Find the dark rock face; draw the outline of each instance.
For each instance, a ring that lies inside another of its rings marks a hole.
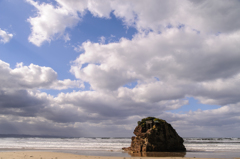
[[[186,149],[184,145],[183,144],[184,140],[180,137],[172,126],[164,120],[158,119],[153,117],[149,117],[147,118],[141,119],[143,120],[137,123],[139,124],[135,129],[133,134],[137,135],[132,137],[131,147],[127,148],[123,148],[123,150],[129,151],[134,153],[145,152],[173,152],[186,151]]]

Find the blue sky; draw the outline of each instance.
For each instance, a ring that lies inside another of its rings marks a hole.
[[[239,110],[240,62],[240,53],[238,47],[240,36],[240,23],[236,20],[240,14],[238,9],[240,5],[239,1],[210,1],[193,2],[188,0],[172,2],[152,0],[148,1],[126,1],[56,0],[23,0],[19,1],[9,0],[0,0],[0,7],[0,100],[1,114],[0,125],[6,128],[0,132],[4,134],[14,133],[36,135],[87,136],[131,136],[137,121],[144,117],[155,116],[166,120],[173,125],[182,136],[188,137],[193,134],[197,137],[207,137],[206,135],[219,137],[226,136],[238,136],[239,128]],[[71,130],[70,135],[67,130]]]

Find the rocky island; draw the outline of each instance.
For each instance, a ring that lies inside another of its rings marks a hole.
[[[132,153],[147,152],[185,152],[186,150],[185,146],[183,144],[184,140],[180,137],[172,126],[164,120],[153,117],[147,117],[149,118],[144,118],[140,121],[138,121],[138,125],[133,132],[136,136],[133,136],[132,139],[131,146],[127,148],[123,148],[123,150],[128,151]]]

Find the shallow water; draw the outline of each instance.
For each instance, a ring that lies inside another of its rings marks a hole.
[[[206,158],[232,158],[230,159],[239,158],[240,156],[240,152],[209,152],[211,151],[205,152],[182,152],[184,153],[178,152],[166,152],[156,153],[152,152],[152,153],[135,154],[131,154],[126,152],[120,151],[114,151],[86,150],[67,150],[47,149],[43,150],[31,149],[22,149],[24,150],[18,149],[0,149],[0,153],[2,150],[3,152],[10,151],[40,151],[57,152],[70,153],[79,155],[94,156],[109,156],[128,157],[187,157]]]
[[[82,155],[103,156],[119,156],[126,157],[133,156],[137,156],[162,157],[201,157],[224,158],[229,158],[240,157],[240,138],[184,138],[184,144],[187,148],[187,152],[181,153],[177,152],[171,153],[167,152],[161,153],[153,153],[131,154],[121,151],[122,147],[129,147],[131,143],[131,138],[0,138],[0,151],[47,151],[62,152],[78,154]]]

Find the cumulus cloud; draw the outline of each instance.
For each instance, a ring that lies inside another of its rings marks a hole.
[[[99,43],[93,43],[88,41],[79,46],[84,51],[74,62],[71,68],[71,72],[78,78],[89,83],[95,92],[117,92],[117,98],[126,101],[132,101],[129,105],[133,105],[136,113],[131,112],[131,108],[125,109],[131,114],[126,114],[130,116],[139,114],[138,118],[151,115],[163,118],[172,123],[183,136],[190,136],[193,134],[206,137],[212,134],[218,136],[229,136],[227,135],[237,136],[237,133],[229,132],[229,127],[239,127],[239,121],[237,113],[234,113],[234,109],[238,109],[239,97],[239,67],[240,59],[238,45],[240,37],[239,31],[224,33],[218,35],[205,33],[201,33],[186,26],[179,28],[169,28],[160,33],[152,32],[146,34],[142,33],[137,34],[131,40],[122,38],[119,42],[105,44]],[[177,114],[166,112],[166,110],[176,109],[187,104],[186,97],[194,97],[204,104],[211,104],[223,106],[218,109],[203,111],[201,109],[195,112],[190,112],[186,114]],[[134,82],[137,84],[134,88],[127,88],[125,85]],[[117,109],[121,105],[114,107],[120,115],[125,113]],[[238,128],[233,130],[238,133]],[[161,107],[156,107],[155,105],[161,105]],[[116,99],[113,103],[118,103]],[[101,106],[102,109],[107,106]],[[192,129],[188,132],[184,131],[187,130]],[[100,114],[101,110],[97,110]],[[222,133],[218,133],[221,129]],[[144,104],[143,107],[140,103]],[[109,108],[110,112],[113,111]]]
[[[60,34],[60,36],[63,35],[66,28],[70,28],[76,25],[80,19],[75,11],[68,10],[59,6],[55,7],[53,5],[45,3],[39,4],[39,3],[32,0],[26,0],[36,8],[38,12],[36,17],[29,17],[28,22],[32,25],[31,29],[32,31],[30,36],[29,37],[29,41],[37,46],[41,46],[41,45],[44,41],[48,41],[49,42],[54,39],[55,36]]]
[[[57,73],[52,69],[48,67],[42,67],[37,65],[31,64],[28,66],[24,66],[23,63],[18,63],[15,69],[10,68],[9,64],[5,62],[0,60],[0,75],[1,73],[0,82],[0,124],[4,130],[0,131],[0,133],[12,133],[40,135],[44,134],[49,135],[59,135],[66,136],[67,132],[66,127],[73,130],[70,136],[83,134],[85,132],[79,133],[81,130],[76,131],[73,124],[69,124],[72,120],[65,121],[63,120],[57,120],[57,116],[61,116],[63,114],[67,112],[68,108],[63,105],[57,106],[53,96],[50,95],[41,91],[41,89],[55,89],[59,90],[71,88],[79,88],[83,86],[82,82],[77,81],[73,81],[69,79],[61,80],[57,80]],[[71,109],[66,115],[74,116],[78,109]],[[54,117],[48,116],[49,112],[55,112],[51,115],[57,114]],[[69,123],[67,124],[60,124],[64,121]],[[41,131],[36,131],[40,128],[42,128]],[[54,132],[62,130],[58,133],[54,133]],[[73,121],[79,121],[77,118]],[[60,108],[65,107],[64,110]]]
[[[233,32],[239,30],[240,22],[236,20],[240,12],[238,8],[240,7],[239,1],[235,0],[230,2],[224,1],[220,2],[216,0],[210,1],[204,0],[200,2],[197,2],[189,0],[184,0],[180,2],[176,0],[172,1],[162,1],[154,0],[148,1],[140,0],[122,1],[118,0],[108,1],[102,1],[86,0],[82,1],[68,0],[56,0],[57,4],[56,6],[46,3],[39,4],[39,3],[32,0],[26,0],[38,10],[37,16],[28,18],[28,20],[32,26],[32,32],[28,40],[39,47],[44,41],[50,42],[57,35],[63,35],[66,28],[72,28],[80,21],[86,10],[90,11],[94,16],[102,18],[110,18],[110,14],[111,12],[117,17],[123,20],[126,25],[135,27],[139,32],[146,31],[155,31],[157,32],[162,31],[166,28],[171,27],[179,27],[184,25],[201,32],[215,33],[224,32]]]
[[[7,43],[12,39],[13,35],[14,34],[7,33],[7,32],[3,30],[2,31],[0,27],[0,42],[5,43]]]
[[[0,130],[1,135],[2,134],[26,134],[37,135],[42,136],[40,135],[60,136],[66,136],[67,133],[69,137],[73,137],[86,136],[87,134],[83,131],[84,127],[81,129],[76,129],[74,124],[63,125],[60,123],[53,122],[40,117],[29,118],[16,116],[2,116],[4,115],[0,116],[0,125],[3,129]]]
[[[240,75],[239,73],[229,78],[222,78],[207,82],[202,82],[201,85],[203,89],[199,91],[201,92],[195,97],[198,98],[202,103],[206,104],[221,105],[225,105],[234,103],[238,103],[239,101],[238,97],[240,96],[238,89],[240,85]]]
[[[84,0],[80,1],[72,0],[56,0],[57,3],[61,6],[65,8],[70,10],[74,10],[82,14],[83,14],[86,9],[88,9],[94,16],[102,18],[110,18],[110,15],[109,15],[112,10],[111,6],[111,2],[103,0],[96,1],[94,0]]]
[[[121,39],[119,43],[100,44],[88,42],[82,44],[82,48],[86,51],[75,60],[75,64],[71,68],[71,72],[78,78],[90,83],[93,89],[98,90],[115,90],[127,84],[138,80],[139,85],[143,82],[148,83],[157,77],[161,82],[156,82],[150,86],[144,88],[142,93],[150,88],[169,91],[173,90],[169,97],[179,93],[178,98],[190,95],[195,95],[207,92],[207,85],[209,86],[217,80],[230,80],[240,73],[238,68],[239,68],[240,55],[237,47],[240,37],[239,31],[231,34],[211,35],[200,34],[186,27],[181,29],[173,28],[168,30],[160,34],[154,33],[150,33],[145,36],[136,36],[131,40],[125,39]],[[150,91],[143,95],[145,98]],[[234,85],[236,88],[237,84],[235,81]]]
[[[5,62],[0,60],[0,72],[2,76],[0,78],[0,88],[8,90],[9,89],[15,89],[13,90],[20,89],[65,89],[73,87],[81,87],[83,86],[81,82],[77,81],[72,81],[68,79],[66,79],[62,81],[57,79],[57,74],[52,68],[48,67],[42,67],[37,65],[31,64],[28,66],[24,66],[23,63],[18,63],[16,68],[15,69],[11,69],[9,64]]]
[[[211,110],[199,110],[194,112],[190,111],[188,113],[184,114],[175,114],[168,112],[163,115],[164,117],[168,118],[168,119],[179,132],[181,135],[188,137],[193,135],[191,134],[195,134],[195,136],[199,136],[208,137],[213,135],[217,137],[229,136],[236,137],[238,136],[239,126],[239,111],[240,111],[239,107],[239,103],[235,103],[237,104],[226,105],[217,109]]]
[[[155,103],[150,101],[135,101],[128,97],[119,96],[120,91],[116,92],[115,94],[103,93],[93,91],[75,92],[64,94],[63,92],[56,97],[49,96],[45,93],[28,91],[29,92],[14,92],[5,92],[0,94],[1,103],[0,104],[1,109],[0,114],[0,125],[7,129],[2,129],[1,132],[12,132],[11,130],[16,129],[14,132],[27,134],[31,133],[37,135],[45,134],[49,135],[76,136],[106,136],[104,135],[114,136],[118,135],[123,136],[130,136],[137,123],[135,122],[142,118],[150,115],[162,118],[173,124],[174,128],[184,137],[188,137],[194,134],[197,136],[209,137],[209,135],[219,136],[219,137],[232,135],[235,136],[239,127],[239,120],[238,116],[239,112],[239,104],[227,105],[217,109],[211,110],[191,112],[191,111],[186,114],[176,114],[163,111],[170,108],[170,105],[180,105],[181,101],[173,101],[167,100]],[[182,101],[182,105],[186,104],[186,101]],[[114,128],[115,131],[107,132]],[[69,134],[68,130],[71,130],[71,134]],[[228,130],[233,127],[230,131]]]
[[[150,114],[156,116],[162,113],[163,110],[170,110],[182,106],[188,102],[185,100],[163,100],[158,102],[140,101],[135,101],[135,99],[124,96],[119,96],[120,91],[115,93],[88,91],[83,91],[67,93],[61,93],[56,97],[37,91],[20,89],[22,90],[5,90],[3,88],[0,92],[0,108],[1,106],[0,116],[1,120],[0,125],[4,123],[4,121],[8,120],[7,125],[3,125],[4,131],[16,129],[18,133],[33,134],[38,135],[42,133],[50,135],[77,136],[85,135],[86,136],[106,136],[106,130],[113,127],[123,133],[122,135],[119,133],[120,136],[130,136],[132,129],[131,125],[135,125],[136,121],[142,117]],[[73,129],[72,134],[67,133],[68,128]],[[34,126],[28,130],[30,123]],[[37,128],[43,127],[40,131],[36,131]],[[108,135],[113,136],[117,134],[108,133]],[[58,134],[54,131],[61,130]],[[45,127],[41,124],[45,122]],[[97,128],[99,133],[95,133]],[[89,133],[85,133],[91,130],[93,131]],[[19,122],[16,126],[15,121]]]
[[[216,0],[210,1],[205,0],[198,2],[193,1],[189,0],[185,0],[180,2],[176,0],[177,1],[162,1],[154,0],[148,1],[140,0],[142,1],[135,0],[130,1],[121,1],[123,2],[116,1],[112,1],[112,6],[114,13],[117,17],[123,18],[127,25],[135,26],[139,30],[149,30],[160,31],[166,27],[176,27],[182,24],[197,30],[207,32],[229,32],[239,30],[240,23],[236,20],[239,14],[238,8],[240,4],[237,0],[229,2],[223,1],[220,2]]]
[[[37,91],[19,90],[0,90],[0,98],[1,100],[0,105],[1,109],[0,114],[2,114],[6,116],[8,115],[13,116],[34,117],[38,114],[38,112],[42,110],[45,106],[49,104],[49,98],[50,100],[51,96],[49,96],[45,93],[41,93]]]
[[[131,40],[123,38],[117,42],[105,44],[102,37],[100,43],[87,41],[74,49],[83,53],[73,62],[70,71],[81,81],[88,82],[92,90],[65,93],[61,93],[54,97],[36,90],[41,88],[54,89],[62,89],[79,86],[79,81],[63,80],[57,80],[57,73],[49,67],[43,67],[32,64],[28,66],[19,63],[15,69],[11,69],[7,63],[0,61],[0,89],[1,121],[18,121],[19,125],[9,122],[10,130],[15,127],[25,133],[24,128],[28,128],[31,123],[42,128],[43,133],[61,130],[63,135],[68,135],[68,129],[73,130],[71,135],[106,136],[104,135],[115,136],[119,132],[120,136],[131,136],[133,129],[136,125],[136,121],[147,116],[154,116],[165,119],[173,125],[181,135],[186,137],[194,134],[198,136],[237,136],[239,131],[239,95],[240,59],[239,44],[240,34],[238,18],[239,14],[239,0],[229,2],[216,0],[210,1],[205,0],[197,2],[188,0],[180,1],[161,1],[157,0],[145,1],[138,0],[124,1],[100,1],[86,0],[82,1],[68,0],[56,0],[56,5],[28,0],[37,10],[37,15],[28,19],[32,27],[32,32],[28,40],[39,47],[45,41],[50,41],[60,36],[69,41],[69,36],[65,33],[65,29],[75,27],[87,9],[95,16],[101,18],[111,18],[110,13],[121,19],[125,25],[135,27],[138,31]],[[185,97],[194,97],[204,104],[214,104],[221,107],[213,110],[199,110],[182,114],[171,113],[166,111],[177,109],[184,105],[189,104]],[[125,87],[131,83],[136,83],[132,88]],[[110,128],[117,131],[107,133]],[[36,129],[30,129],[32,133],[36,133]],[[42,125],[45,121],[46,126]]]
[[[239,112],[239,103],[232,105],[227,105],[214,110],[200,110],[193,112],[189,112],[186,114],[176,114],[168,112],[164,112],[164,109],[169,108],[170,104],[179,104],[181,101],[170,101],[168,100],[156,103],[147,102],[141,101],[137,102],[130,99],[126,100],[125,97],[119,97],[115,95],[106,94],[92,91],[86,91],[84,92],[74,92],[65,94],[61,93],[55,98],[44,93],[36,92],[12,92],[6,92],[4,96],[0,93],[0,98],[6,100],[1,100],[0,106],[1,106],[0,116],[1,120],[0,125],[7,128],[2,130],[0,132],[16,129],[18,133],[33,134],[37,135],[41,134],[71,136],[102,136],[106,135],[113,136],[117,134],[121,136],[130,136],[137,123],[135,122],[142,118],[150,115],[162,118],[173,124],[174,128],[182,135],[180,136],[189,137],[192,133],[196,136],[209,137],[209,135],[219,136],[219,137],[232,135],[233,136],[238,136],[239,120],[238,116]],[[71,134],[67,133],[69,129],[73,130]],[[10,96],[11,100],[7,100],[7,95]],[[117,130],[115,131],[107,132],[111,129]],[[186,104],[186,101],[182,101],[182,104]],[[58,129],[60,132],[54,132]]]
[[[61,123],[64,125],[70,123],[74,123],[77,125],[82,125],[89,130],[94,130],[98,129],[98,134],[93,131],[91,132],[93,136],[104,136],[109,128],[115,127],[115,128],[123,133],[123,134],[119,136],[127,136],[131,135],[132,131],[132,127],[135,127],[136,121],[145,116],[150,115],[158,116],[162,114],[164,110],[168,110],[175,109],[182,106],[182,105],[187,104],[187,100],[162,100],[158,102],[140,101],[136,101],[130,97],[119,96],[119,91],[112,93],[103,92],[87,91],[80,92],[62,93],[55,97],[52,101],[51,107],[47,107],[46,110],[41,113],[41,116],[48,120],[59,123]],[[114,134],[108,134],[111,136],[116,136],[115,131]]]
[[[24,66],[23,63],[18,63],[15,69],[11,69],[8,63],[0,61],[1,82],[0,89],[0,124],[4,130],[0,133],[10,133],[13,129],[17,130],[13,132],[19,133],[39,135],[43,134],[50,135],[77,136],[85,135],[86,136],[102,136],[106,135],[106,131],[110,126],[122,133],[126,136],[130,135],[132,130],[130,125],[135,125],[136,120],[147,115],[159,115],[165,110],[170,110],[178,108],[187,103],[187,101],[182,99],[169,100],[164,98],[157,100],[140,100],[133,96],[134,93],[130,94],[131,90],[122,88],[113,92],[89,91],[82,91],[67,93],[61,93],[54,97],[37,89],[43,88],[56,89],[64,89],[72,86],[77,87],[76,83],[68,79],[61,81],[57,81],[57,73],[49,67],[41,67],[37,65],[31,64],[28,66]],[[68,129],[73,130],[71,135],[67,132]],[[96,129],[99,129],[98,134],[94,133]],[[109,133],[110,137],[115,135]],[[91,130],[94,132],[86,133]],[[57,133],[54,131],[61,131],[61,132]],[[36,129],[43,128],[39,131]],[[130,95],[126,95],[125,91]],[[46,125],[42,125],[45,121]],[[29,128],[31,124],[33,127]]]

